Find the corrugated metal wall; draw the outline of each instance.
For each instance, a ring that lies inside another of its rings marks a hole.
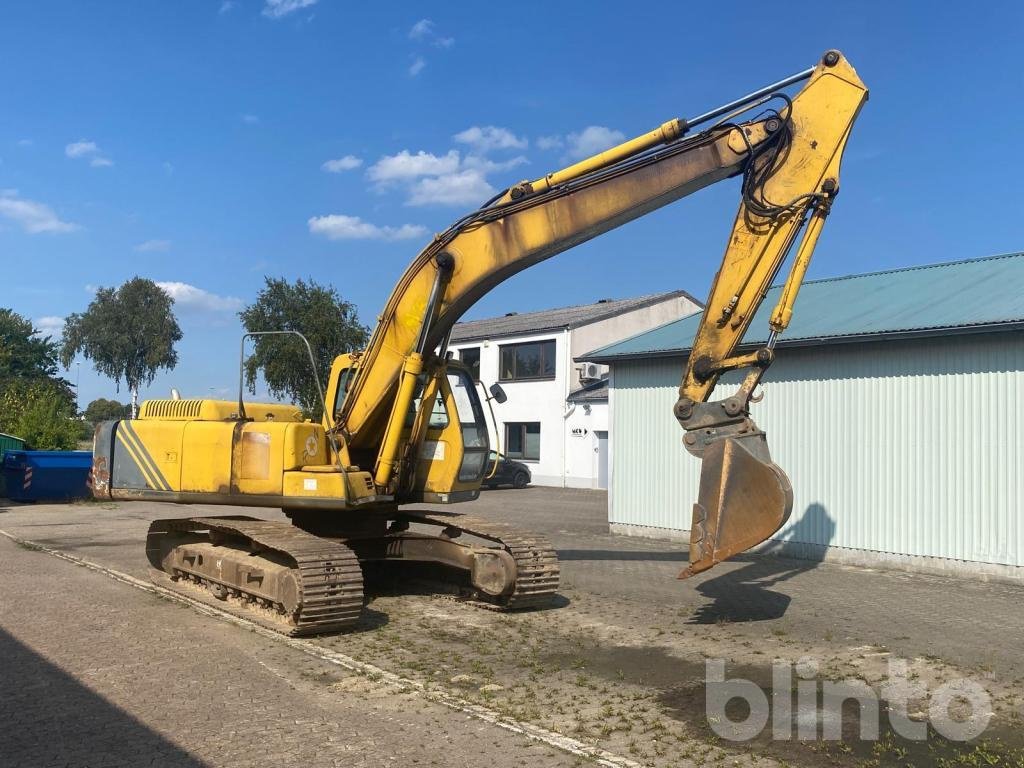
[[[765,399],[752,407],[755,420],[766,431],[773,457],[794,482],[794,512],[778,539],[899,554],[1022,566],[1024,557],[1024,333],[1008,332],[906,341],[781,350],[764,386]],[[682,432],[671,413],[683,361],[658,359],[617,363],[613,366],[610,522],[686,530],[698,487],[699,461],[686,453],[681,444]]]

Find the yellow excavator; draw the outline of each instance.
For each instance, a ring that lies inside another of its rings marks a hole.
[[[481,296],[515,273],[723,179],[741,177],[741,203],[682,380],[673,414],[685,431],[684,447],[703,462],[699,496],[693,510],[689,564],[682,576],[692,575],[769,538],[789,517],[793,494],[786,474],[771,461],[765,435],[749,416],[751,396],[774,357],[775,338],[786,329],[801,282],[839,187],[840,163],[851,128],[869,92],[843,55],[830,49],[814,67],[688,120],[672,119],[658,128],[554,173],[512,186],[434,237],[399,278],[365,350],[335,358],[323,398],[322,422],[309,422],[295,406],[244,403],[206,399],[148,400],[137,419],[101,423],[95,434],[93,484],[96,498],[282,508],[288,521],[226,515],[156,520],[148,533],[147,554],[156,580],[290,635],[342,630],[358,622],[363,603],[363,569],[411,564],[398,572],[440,580],[469,600],[503,610],[545,606],[558,588],[557,556],[546,539],[480,518],[408,508],[415,503],[447,504],[475,500],[489,469],[488,421],[472,375],[446,352],[453,325]],[[751,351],[737,351],[752,317],[795,247],[766,345]],[[747,372],[736,392],[721,400],[709,400],[721,373],[740,369]],[[505,397],[496,384],[485,399]],[[785,89],[805,83],[792,97]]]

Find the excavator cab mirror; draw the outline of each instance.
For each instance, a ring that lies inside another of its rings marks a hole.
[[[498,383],[494,383],[489,388],[490,395],[497,403],[502,404],[507,401],[507,395],[502,387]]]

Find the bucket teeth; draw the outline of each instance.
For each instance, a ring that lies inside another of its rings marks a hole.
[[[686,578],[706,570],[731,556],[763,542],[775,533],[789,518],[793,502],[792,487],[783,470],[771,461],[764,435],[760,432],[747,436],[729,437],[709,442],[703,453],[699,498],[693,509],[690,545],[690,564],[678,578]]]

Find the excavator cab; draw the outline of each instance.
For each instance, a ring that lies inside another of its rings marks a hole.
[[[422,374],[422,390],[414,400],[407,423],[408,431],[404,436],[406,457],[399,474],[400,502],[453,503],[477,498],[483,476],[487,469],[487,459],[490,447],[487,424],[472,374],[460,363],[450,360],[439,366],[433,374]]]
[[[484,412],[471,372],[461,362],[430,356],[412,382],[408,405],[399,424],[394,477],[389,481],[396,503],[454,503],[476,499],[487,467],[490,444]],[[334,420],[342,410],[348,390],[358,373],[359,355],[344,354],[335,359],[326,399],[333,404]],[[362,459],[354,448],[352,460]]]

